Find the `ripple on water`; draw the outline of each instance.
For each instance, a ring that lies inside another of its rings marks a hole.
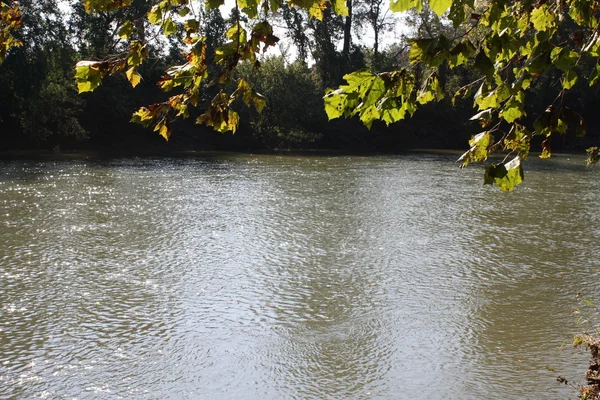
[[[597,204],[589,194],[589,175],[578,174],[549,181],[556,171],[534,170],[525,189],[513,195],[479,188],[479,170],[456,171],[449,156],[329,157],[223,156],[199,159],[135,159],[98,162],[7,163],[0,176],[0,280],[0,398],[145,397],[226,399],[233,398],[522,398],[532,391],[546,390],[549,399],[569,397],[547,383],[544,365],[573,362],[571,354],[557,354],[550,343],[567,337],[568,308],[574,292],[597,293],[597,285],[588,278],[600,268],[596,258]]]

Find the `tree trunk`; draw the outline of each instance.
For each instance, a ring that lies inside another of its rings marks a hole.
[[[374,31],[374,35],[373,58],[374,69],[378,72],[379,72],[379,66],[380,68],[379,61],[379,54],[378,50],[379,42],[379,29],[376,28]]]
[[[349,59],[351,40],[351,36],[352,14],[352,0],[347,0],[346,3],[348,10],[348,15],[345,19],[344,30],[343,46],[342,55],[344,59]]]

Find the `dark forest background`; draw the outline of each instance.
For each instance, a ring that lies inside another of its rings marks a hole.
[[[109,77],[92,93],[77,94],[74,78],[74,66],[77,61],[100,59],[110,55],[118,39],[114,27],[117,20],[134,15],[122,16],[119,12],[137,13],[138,19],[148,11],[147,1],[134,1],[134,7],[115,13],[88,15],[77,1],[66,7],[58,7],[57,0],[22,0],[23,26],[15,35],[24,45],[11,49],[5,62],[0,67],[0,151],[25,149],[54,150],[84,150],[118,152],[137,152],[201,150],[265,151],[299,149],[393,152],[414,148],[465,148],[470,137],[482,129],[469,119],[475,112],[470,98],[452,103],[452,96],[462,86],[472,81],[474,75],[467,66],[451,70],[442,66],[440,77],[446,96],[444,100],[421,107],[413,117],[389,126],[376,121],[370,131],[357,119],[327,121],[322,98],[326,89],[343,84],[343,74],[363,68],[379,71],[389,71],[408,64],[406,37],[384,47],[379,43],[400,26],[384,11],[382,0],[354,0],[350,17],[340,17],[326,12],[323,21],[312,20],[302,11],[285,6],[272,23],[277,26],[282,40],[281,56],[265,56],[259,66],[243,65],[238,72],[268,98],[268,106],[261,114],[240,104],[241,126],[236,133],[220,134],[207,127],[194,124],[195,116],[174,122],[172,138],[167,142],[155,132],[129,122],[131,116],[139,107],[164,100],[166,95],[155,85],[169,65],[182,62],[181,48],[174,39],[157,40],[150,50],[151,58],[139,70],[145,80],[134,89],[124,77]],[[600,95],[582,80],[564,99],[587,119],[588,137],[582,139],[568,133],[553,143],[553,150],[576,151],[598,141]],[[423,38],[433,37],[442,31],[452,38],[453,30],[428,9],[406,14],[401,23],[407,35]],[[527,106],[528,118],[533,121],[560,89],[551,72],[537,81]],[[203,34],[207,37],[209,55],[222,41],[230,22],[217,10],[203,12]],[[207,87],[202,97],[205,104],[215,95],[215,88]],[[371,38],[361,42],[358,37]]]

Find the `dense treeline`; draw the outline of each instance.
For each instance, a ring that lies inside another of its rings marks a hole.
[[[79,2],[70,4],[54,0],[22,0],[23,27],[14,34],[23,46],[12,48],[0,69],[0,121],[3,149],[66,149],[79,148],[130,151],[181,149],[260,150],[295,149],[300,148],[393,151],[409,148],[461,148],[479,128],[476,122],[468,122],[473,111],[470,103],[452,104],[452,94],[473,78],[469,67],[451,69],[441,66],[440,82],[448,95],[440,103],[431,103],[419,109],[412,118],[389,126],[376,121],[369,130],[357,119],[327,121],[322,98],[326,88],[341,85],[343,74],[363,68],[385,72],[408,64],[406,41],[382,41],[401,25],[405,34],[424,38],[433,37],[442,31],[452,37],[451,27],[426,8],[406,15],[399,26],[385,12],[385,4],[378,0],[347,1],[350,16],[344,17],[325,12],[322,20],[311,19],[306,12],[286,6],[279,11],[272,23],[279,27],[283,55],[266,55],[259,66],[245,64],[237,71],[269,100],[261,114],[241,104],[237,105],[242,118],[240,128],[235,134],[220,134],[207,127],[193,124],[195,118],[174,121],[174,135],[168,143],[154,132],[129,122],[133,112],[143,105],[165,100],[166,96],[155,84],[168,66],[181,61],[183,49],[178,48],[179,41],[158,38],[150,42],[150,58],[138,69],[144,80],[134,88],[121,76],[110,77],[92,93],[78,94],[74,79],[74,65],[80,59],[104,59],[117,51],[119,44],[114,21],[124,17],[115,13],[87,13]],[[582,84],[569,93],[569,101],[588,121],[588,140],[593,141],[600,120],[595,110],[600,100],[599,94]],[[232,22],[217,9],[202,12],[202,30],[207,39],[209,58],[223,41],[224,33]],[[548,79],[537,82],[535,99],[527,104],[529,117],[535,118],[560,88],[551,85],[551,73]],[[135,20],[148,13],[149,1],[136,0],[125,12],[135,14],[129,18]],[[585,146],[573,136],[566,135],[553,148]],[[206,86],[200,102],[208,102],[216,93],[214,87]],[[143,36],[152,34],[143,23],[134,27],[137,35]],[[218,67],[211,65],[210,74],[219,74]]]

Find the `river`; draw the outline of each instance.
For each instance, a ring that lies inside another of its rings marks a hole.
[[[574,310],[579,307],[584,317],[592,316],[595,308],[583,306],[581,300],[599,301],[600,170],[585,168],[583,157],[565,156],[527,162],[525,182],[510,194],[482,185],[482,168],[458,169],[455,155],[423,153],[393,156],[324,156],[209,154],[175,158],[74,159],[0,162],[0,399],[462,399],[563,399],[576,397],[576,390],[555,381],[558,374],[573,382],[582,381],[588,354],[569,348],[573,335],[583,329]]]

